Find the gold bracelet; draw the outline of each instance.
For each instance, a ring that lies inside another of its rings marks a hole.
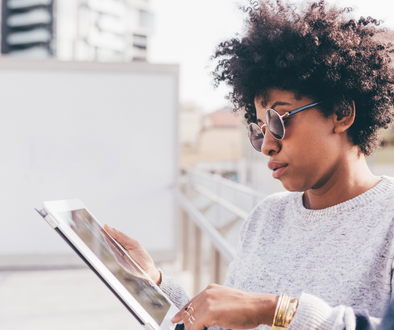
[[[281,302],[283,295],[282,293],[279,297],[279,299],[278,299],[274,315],[272,329],[275,330],[277,330],[273,327],[275,326],[275,320],[276,320],[280,305],[281,305]]]
[[[288,308],[287,311],[285,318],[285,327],[286,329],[293,318],[298,306],[298,300],[295,298],[290,298],[290,303]]]
[[[278,313],[276,321],[277,321],[276,324],[277,326],[284,327],[285,325],[285,319],[287,312],[288,307],[290,302],[289,296],[285,295],[283,295],[283,296],[280,307]]]
[[[273,323],[272,328],[274,330],[282,330],[287,328],[293,317],[297,308],[298,304],[298,300],[282,293],[279,298],[277,304],[275,311]]]
[[[282,293],[279,298],[277,304],[274,317],[272,328],[274,330],[280,330],[284,329],[284,318],[286,314],[286,309],[284,308],[288,300],[286,295]]]

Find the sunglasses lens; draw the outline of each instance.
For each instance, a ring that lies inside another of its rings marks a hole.
[[[258,125],[254,123],[250,123],[248,127],[248,136],[251,143],[254,148],[259,152],[261,152],[261,148],[264,140],[264,136],[261,131]]]
[[[284,127],[281,119],[279,115],[275,110],[271,109],[268,109],[266,113],[266,122],[269,130],[273,136],[277,139],[282,139],[284,136]]]

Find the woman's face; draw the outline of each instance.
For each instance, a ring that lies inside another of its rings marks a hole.
[[[291,116],[285,120],[285,138],[277,141],[267,130],[262,147],[262,152],[271,158],[268,165],[273,172],[273,177],[280,180],[285,188],[290,191],[305,191],[312,188],[319,188],[326,184],[335,174],[340,175],[341,157],[345,147],[334,131],[334,115],[327,118],[315,107]],[[314,100],[307,97],[296,97],[294,93],[278,89],[271,89],[262,95],[255,98],[256,113],[259,127],[265,123],[265,114],[267,109],[274,108],[281,116],[287,112],[320,100]]]

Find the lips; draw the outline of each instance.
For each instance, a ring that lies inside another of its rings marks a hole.
[[[286,170],[288,166],[288,164],[286,163],[271,161],[269,161],[268,164],[269,170],[270,168],[273,172],[272,175],[274,179],[278,179],[279,177],[283,175],[283,174]]]
[[[279,162],[271,161],[269,161],[268,164],[268,168],[271,170],[275,171],[280,168],[282,168],[288,166],[288,164]]]

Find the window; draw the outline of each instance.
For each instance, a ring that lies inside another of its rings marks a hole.
[[[144,35],[140,35],[134,34],[133,37],[133,46],[138,48],[141,49],[146,49],[147,47],[147,37]]]

